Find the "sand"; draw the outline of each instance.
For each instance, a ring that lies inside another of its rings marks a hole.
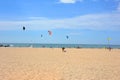
[[[111,51],[110,51],[103,49],[66,49],[66,52],[62,52],[62,50],[57,48],[0,48],[0,80],[120,80],[120,49],[114,49]]]

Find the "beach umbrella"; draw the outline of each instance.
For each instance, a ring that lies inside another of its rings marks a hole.
[[[52,35],[52,31],[48,30],[49,35]]]
[[[25,26],[23,26],[23,30],[25,30]]]

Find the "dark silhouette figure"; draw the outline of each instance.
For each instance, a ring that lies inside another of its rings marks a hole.
[[[69,36],[66,36],[67,39],[69,39]]]
[[[43,35],[40,36],[43,37]]]
[[[110,47],[108,49],[110,52],[112,48]]]
[[[25,27],[23,25],[23,30],[25,30]]]
[[[62,47],[62,52],[66,52],[64,47]]]

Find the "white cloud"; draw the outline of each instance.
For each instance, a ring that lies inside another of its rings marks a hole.
[[[60,0],[61,3],[75,3],[77,1],[73,0]]]
[[[76,3],[77,1],[82,2],[84,0],[61,0],[58,2],[63,3]]]
[[[120,0],[115,0],[113,1],[119,2]],[[108,1],[109,1],[110,0],[108,0]]]
[[[73,3],[71,4],[78,2],[82,2],[86,0],[59,0],[60,3]],[[94,2],[100,1],[101,0],[90,0]],[[115,0],[113,1],[119,2],[120,0]],[[111,0],[103,0],[107,2]]]
[[[73,32],[69,33],[69,35],[82,35],[82,33],[80,32]]]
[[[38,17],[30,17],[28,21],[0,21],[0,30],[17,30],[21,29],[22,26],[26,26],[28,30],[36,30],[47,29],[45,30],[52,29],[64,28],[67,29],[84,29],[99,30],[120,30],[120,13],[118,12],[114,13],[110,13],[112,14],[107,13],[105,14],[92,14],[80,16],[75,17],[71,18],[61,19],[50,19]]]
[[[117,8],[118,11],[120,11],[120,1]]]

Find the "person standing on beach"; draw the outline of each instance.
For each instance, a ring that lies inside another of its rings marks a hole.
[[[110,52],[112,48],[110,47],[108,49]]]
[[[66,52],[64,47],[62,47],[62,52]]]

